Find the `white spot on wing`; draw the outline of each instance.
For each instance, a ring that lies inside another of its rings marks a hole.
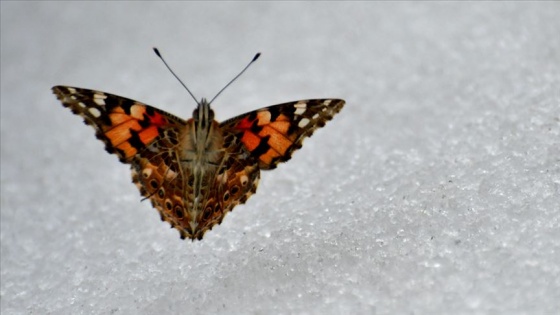
[[[227,172],[224,172],[224,173],[217,176],[217,180],[221,182],[223,184],[225,184],[226,183],[228,179]]]
[[[101,114],[100,110],[94,107],[90,107],[89,110],[90,114],[96,118],[98,118],[102,115]]]
[[[178,174],[170,169],[168,169],[166,173],[166,178],[167,180],[171,180],[175,179],[178,175]]]
[[[143,170],[142,173],[145,178],[146,178],[150,177],[152,173],[152,169],[148,168],[147,168]]]
[[[93,95],[93,99],[96,104],[99,105],[105,105],[104,99],[108,98],[107,97],[107,96],[101,93],[97,93]]]
[[[303,114],[306,111],[307,107],[307,103],[305,102],[299,102],[295,104],[294,105],[294,106],[296,109],[294,113],[295,115],[299,115]]]
[[[306,118],[302,118],[298,124],[298,127],[302,128],[309,124],[310,120]]]
[[[294,113],[295,115],[299,115],[303,114],[306,110],[306,108],[297,108]]]
[[[241,177],[240,175],[240,181],[243,186],[247,185],[248,181],[248,177],[246,175],[242,175]]]

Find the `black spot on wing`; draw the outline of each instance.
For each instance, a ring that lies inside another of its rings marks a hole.
[[[139,120],[138,121],[138,122],[142,128],[146,128],[150,126],[151,124],[151,120],[148,114],[146,113],[143,114],[143,119]]]
[[[108,113],[102,112],[101,116],[99,118],[103,125],[107,126],[111,126],[112,124],[111,120],[110,119],[109,115],[106,114]]]
[[[252,154],[258,156],[265,154],[270,148],[270,146],[268,143],[270,136],[266,136],[262,138],[259,144],[255,149],[251,151]]]
[[[116,153],[115,148],[111,146],[107,145],[106,144],[105,150],[110,154]]]
[[[122,163],[126,163],[125,154],[125,152],[119,148],[109,147],[109,145],[107,145],[106,149],[109,153],[113,153],[109,150],[114,150],[114,152],[116,152],[119,157],[119,159]]]
[[[291,120],[289,127],[287,131],[287,134],[290,135],[295,133],[299,128],[297,124],[299,122]]]
[[[268,108],[269,113],[270,111],[271,116],[270,121],[273,122],[277,119],[281,112],[279,106],[275,106]]]
[[[130,115],[131,113],[131,108],[136,102],[132,100],[123,98],[121,100],[121,106],[127,115]]]
[[[145,146],[145,145],[141,140],[139,136],[137,131],[130,129],[130,132],[131,136],[128,140],[128,141],[132,147],[134,147],[137,151],[141,151]]]
[[[257,111],[252,111],[254,112],[249,113],[248,118],[247,116],[248,120],[253,121],[257,118]]]
[[[259,134],[260,132],[263,128],[263,126],[259,126],[258,124],[258,120],[254,120],[252,123],[250,128],[249,128],[251,132],[256,133],[254,134]]]

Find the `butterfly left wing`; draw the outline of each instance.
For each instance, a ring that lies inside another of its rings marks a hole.
[[[343,108],[345,101],[340,99],[314,99],[312,100],[303,100],[276,105],[261,109],[238,116],[225,121],[220,124],[222,129],[236,134],[252,156],[258,159],[259,168],[263,170],[274,169],[278,163],[289,160],[293,152],[301,147],[304,139],[312,135],[315,130],[321,127]]]
[[[108,152],[116,154],[122,163],[131,163],[134,156],[154,146],[163,137],[175,141],[174,145],[178,144],[178,139],[181,128],[185,123],[182,119],[153,107],[127,98],[99,91],[66,86],[56,86],[51,89],[64,106],[71,109],[73,113],[82,117],[87,125],[91,125],[96,131],[97,138],[104,142]]]
[[[177,117],[151,106],[123,97],[99,91],[65,86],[55,86],[52,90],[64,106],[70,108],[72,112],[82,117],[85,123],[92,126],[96,131],[96,136],[105,143],[107,152],[116,154],[123,163],[131,164],[132,179],[142,195],[151,201],[153,206],[158,210],[163,220],[168,222],[180,231],[182,238],[191,237],[193,232],[189,229],[188,222],[192,220],[188,212],[188,207],[184,199],[184,195],[187,184],[185,180],[189,175],[179,162],[180,140],[183,136],[185,121]]]

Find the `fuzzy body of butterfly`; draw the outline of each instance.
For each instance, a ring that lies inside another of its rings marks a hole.
[[[250,196],[256,192],[261,170],[272,170],[280,163],[289,160],[293,152],[302,147],[302,141],[323,125],[341,110],[345,102],[339,99],[323,99],[301,100],[262,108],[218,123],[214,118],[214,113],[206,99],[199,101],[191,119],[185,120],[140,102],[104,92],[67,86],[56,86],[51,89],[65,107],[69,108],[95,129],[97,138],[104,142],[108,152],[116,154],[122,163],[131,164],[132,180],[146,199],[150,199],[153,206],[159,211],[162,220],[168,222],[179,231],[181,238],[202,239],[203,235],[216,224],[220,224],[227,213],[237,205],[245,203]]]

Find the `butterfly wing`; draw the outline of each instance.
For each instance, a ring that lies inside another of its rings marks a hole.
[[[200,239],[206,231],[222,221],[225,215],[237,205],[245,203],[250,196],[256,192],[261,169],[265,170],[274,169],[278,163],[289,160],[294,150],[300,149],[304,138],[311,136],[316,129],[321,127],[337,113],[341,110],[344,104],[344,100],[332,99],[321,99],[317,100],[307,100],[287,103],[264,108],[235,117],[219,124],[224,137],[224,165],[218,169],[212,186],[207,197],[205,207],[199,223],[200,228],[195,237]]]
[[[180,167],[179,158],[180,140],[183,135],[185,121],[166,112],[136,101],[115,95],[98,91],[65,86],[54,86],[53,92],[65,107],[71,108],[72,112],[82,117],[87,125],[91,125],[96,131],[97,138],[104,142],[108,152],[116,154],[123,163],[131,164],[132,178],[142,195],[151,200],[152,204],[160,213],[162,220],[168,221],[171,225],[179,230],[183,238],[190,235],[182,227],[187,226],[190,219],[186,210],[183,196],[187,184],[185,180],[189,174],[185,174],[186,170]]]
[[[65,107],[70,108],[74,114],[81,116],[86,124],[91,125],[96,131],[97,138],[104,142],[108,152],[116,154],[122,163],[131,163],[135,155],[143,152],[163,137],[168,137],[171,141],[176,140],[178,145],[178,136],[182,126],[185,122],[179,118],[150,106],[127,98],[98,91],[65,86],[56,86],[51,89]]]
[[[312,135],[315,130],[321,127],[343,108],[345,101],[338,99],[315,99],[313,100],[304,100],[276,105],[251,112],[232,118],[221,123],[220,127],[237,135],[252,156],[258,159],[259,168],[265,170],[274,169],[278,163],[288,161],[291,157],[293,152],[301,147],[304,139]]]
[[[260,176],[260,171],[258,165],[258,160],[252,157],[241,141],[234,135],[222,129],[224,137],[222,152],[222,159],[209,181],[209,187],[201,201],[203,204],[201,215],[197,218],[197,228],[194,232],[192,238],[201,239],[205,232],[212,229],[213,226],[221,223],[225,216],[237,205],[245,203],[251,195],[256,192],[257,187]]]
[[[98,91],[64,86],[54,86],[53,91],[61,102],[96,130],[96,136],[105,143],[108,152],[116,154],[123,163],[131,164],[132,178],[142,195],[151,201],[153,206],[160,212],[161,218],[179,230],[182,238],[201,239],[206,231],[222,221],[225,215],[237,205],[245,202],[256,190],[261,169],[266,170],[275,168],[278,163],[289,160],[293,151],[300,148],[303,140],[333,117],[344,105],[344,100],[332,99],[306,100],[277,105],[244,114],[219,124],[219,131],[223,140],[223,147],[215,152],[223,155],[222,162],[208,169],[216,169],[204,198],[195,202],[205,202],[202,212],[192,211],[193,200],[184,197],[193,195],[190,168],[181,167],[182,143],[189,138],[189,122],[145,104],[126,98]]]

